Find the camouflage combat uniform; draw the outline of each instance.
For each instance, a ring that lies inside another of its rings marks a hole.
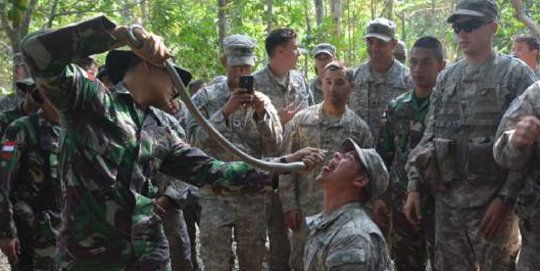
[[[333,154],[346,138],[351,138],[362,147],[369,148],[373,146],[373,142],[369,128],[365,122],[348,107],[342,116],[331,116],[325,113],[321,103],[300,111],[286,126],[284,132],[284,144],[282,153],[292,153],[306,147],[315,147],[327,150],[329,154]],[[281,185],[279,191],[284,213],[295,210],[300,210],[302,218],[300,228],[292,234],[290,263],[294,270],[303,270],[303,250],[308,233],[304,218],[318,213],[322,210],[323,196],[323,191],[314,181],[321,170],[321,166],[307,173],[296,173],[280,175]],[[327,155],[327,162],[331,159],[332,155]]]
[[[0,238],[12,238],[17,237],[21,243],[21,255],[18,263],[12,263],[12,270],[56,270],[54,256],[57,234],[60,224],[60,214],[63,202],[59,172],[60,126],[45,119],[42,111],[19,119],[12,123],[8,128],[3,139],[2,157],[0,181],[2,189],[0,200]]]
[[[22,104],[19,103],[20,105],[13,109],[5,111],[0,112],[0,137],[2,137],[7,128],[13,121],[26,115],[26,114],[22,109]]]
[[[0,97],[0,112],[2,112],[16,109],[18,104],[20,104],[20,99],[19,95],[12,93],[14,94],[10,94]]]
[[[255,89],[267,95],[270,99],[277,110],[280,118],[283,116],[283,113],[287,106],[293,104],[301,110],[309,106],[314,104],[312,94],[306,81],[302,74],[295,70],[290,70],[284,85],[281,84],[277,78],[273,74],[268,66],[254,73],[255,85]],[[287,235],[287,229],[285,225],[282,206],[277,191],[274,191],[268,210],[269,214],[267,229],[270,246],[270,271],[286,271],[290,269],[289,264],[289,257],[291,252],[289,239]]]
[[[42,91],[60,113],[66,129],[66,137],[63,143],[61,156],[62,180],[66,188],[66,204],[62,214],[62,227],[58,241],[57,262],[62,270],[169,270],[169,248],[163,232],[160,218],[154,212],[153,198],[157,195],[158,189],[150,180],[158,171],[196,185],[211,184],[215,193],[242,192],[268,190],[270,182],[266,172],[260,172],[241,162],[225,163],[211,158],[198,149],[191,147],[180,139],[169,124],[165,113],[153,107],[143,108],[139,107],[123,84],[117,84],[114,94],[99,82],[86,77],[81,69],[70,63],[77,55],[90,55],[106,51],[119,45],[110,33],[116,26],[103,16],[77,24],[73,24],[52,32],[39,35],[31,34],[23,39],[21,48]]]
[[[483,64],[473,66],[462,60],[447,68],[440,74],[432,96],[425,133],[421,141],[408,158],[414,170],[409,173],[408,191],[417,191],[421,180],[435,190],[435,269],[440,270],[476,270],[480,265],[480,270],[513,270],[515,258],[519,248],[519,235],[516,215],[512,211],[505,217],[499,234],[490,240],[484,239],[477,231],[488,205],[495,197],[515,199],[520,187],[521,177],[515,172],[510,172],[496,165],[492,151],[498,123],[510,102],[534,82],[534,74],[524,63],[514,58],[492,52]],[[410,173],[420,172],[421,179],[414,176]]]
[[[310,81],[309,86],[311,92],[313,96],[314,103],[317,104],[323,101],[324,99],[324,94],[322,89],[321,82],[318,78],[315,78]]]
[[[363,119],[368,123],[375,141],[378,141],[381,124],[381,119],[383,115],[384,111],[390,100],[400,95],[413,87],[413,83],[409,73],[409,69],[398,61],[394,59],[393,63],[387,72],[380,74],[375,73],[371,68],[370,62],[368,61],[360,65],[354,72],[353,78],[354,82],[354,86],[349,98],[349,107]]]
[[[361,203],[348,203],[328,215],[322,213],[307,218],[307,225],[310,230],[309,239],[306,244],[304,258],[304,271],[324,271],[329,270],[352,271],[388,271],[392,270],[389,256],[385,241],[379,229],[371,219],[364,209]]]
[[[520,227],[522,238],[522,245],[516,270],[523,271],[528,271],[537,270],[540,263],[538,256],[540,252],[540,171],[538,165],[540,162],[540,145],[536,143],[522,150],[518,150],[509,142],[510,138],[514,131],[516,125],[523,116],[533,116],[540,118],[538,112],[540,112],[540,81],[534,84],[525,91],[525,93],[512,103],[503,118],[499,127],[498,132],[499,139],[494,147],[494,155],[495,159],[500,165],[517,170],[526,170],[526,177],[521,192],[518,198],[517,210],[521,221]]]
[[[229,262],[232,230],[234,229],[239,265],[242,270],[260,270],[265,252],[264,244],[266,239],[266,205],[269,199],[269,194],[263,194],[223,196],[217,195],[202,188],[200,201],[202,208],[200,227],[201,253],[202,260],[206,270],[230,270]],[[192,98],[195,105],[216,129],[237,147],[255,157],[261,158],[275,155],[282,140],[282,130],[278,115],[269,98],[265,96],[265,108],[266,114],[262,120],[255,119],[255,111],[251,108],[240,109],[229,115],[227,122],[222,112],[223,107],[231,96],[227,81],[200,89]],[[228,161],[238,159],[223,150],[195,121],[189,113],[187,119],[189,139],[192,144],[221,160]]]
[[[387,108],[384,120],[384,128],[381,132],[376,152],[380,153],[390,171],[390,187],[392,202],[392,229],[389,244],[397,270],[424,270],[427,260],[427,256],[433,256],[434,234],[434,200],[427,189],[422,189],[423,207],[423,224],[419,227],[411,225],[407,220],[403,212],[403,208],[407,195],[408,178],[405,169],[405,165],[410,152],[419,142],[425,130],[425,121],[429,106],[429,97],[420,99],[415,96],[415,91],[411,90],[391,100]]]

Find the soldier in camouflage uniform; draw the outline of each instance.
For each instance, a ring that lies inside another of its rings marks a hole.
[[[415,88],[395,98],[389,103],[385,116],[385,125],[377,149],[390,171],[390,184],[389,188],[391,192],[392,224],[391,236],[389,242],[393,259],[397,270],[424,270],[427,260],[426,252],[433,257],[434,227],[433,222],[434,202],[427,188],[422,190],[422,196],[425,200],[422,212],[422,220],[413,224],[409,223],[403,211],[403,207],[407,194],[407,188],[408,180],[405,166],[409,153],[419,142],[425,129],[425,122],[429,104],[429,97],[435,84],[438,75],[445,65],[442,45],[438,40],[432,37],[423,37],[416,41],[410,53],[410,65],[411,75],[415,84]]]
[[[540,188],[539,184],[540,172],[538,165],[540,160],[540,151],[538,143],[540,136],[540,122],[538,113],[540,104],[540,80],[525,90],[525,93],[512,103],[501,121],[497,134],[499,138],[494,147],[494,158],[500,165],[517,170],[525,170],[527,174],[523,184],[523,188],[518,198],[518,214],[521,219],[520,228],[522,239],[522,244],[516,270],[525,271],[537,270],[540,263],[538,256],[540,252]]]
[[[261,158],[275,155],[282,140],[282,130],[277,112],[267,96],[255,90],[250,94],[239,86],[239,77],[250,75],[255,64],[255,43],[251,38],[241,35],[233,35],[225,38],[223,42],[223,62],[227,69],[227,81],[206,87],[198,91],[192,98],[194,103],[215,128],[239,148],[252,156]],[[237,195],[221,196],[203,188],[200,201],[202,208],[200,227],[201,253],[203,263],[206,270],[227,271],[231,269],[229,261],[231,246],[231,235],[234,228],[234,237],[237,242],[237,253],[240,270],[261,270],[265,252],[266,228],[266,205],[269,198],[269,194]],[[195,121],[188,113],[187,124],[190,143],[221,160],[230,161],[236,158],[222,149]]]
[[[42,106],[40,111],[14,121],[7,129],[3,138],[2,157],[0,183],[2,190],[0,197],[0,242],[2,251],[8,255],[12,270],[41,270],[45,271],[56,270],[54,255],[56,244],[57,233],[60,226],[60,214],[63,203],[59,171],[60,128],[58,114],[49,102],[43,100],[34,85],[33,96]]]
[[[167,194],[155,200],[159,190],[150,180],[158,171],[196,185],[210,184],[216,193],[235,193],[269,191],[271,181],[266,172],[257,171],[243,162],[233,162],[227,163],[213,159],[182,141],[174,131],[178,126],[177,121],[169,122],[170,118],[155,107],[162,108],[178,95],[167,72],[160,63],[171,56],[159,37],[150,34],[140,27],[133,28],[134,35],[143,43],[143,48],[119,54],[114,67],[107,67],[111,79],[123,78],[114,94],[102,84],[89,77],[79,68],[71,64],[74,57],[99,53],[124,44],[132,45],[128,42],[128,29],[114,24],[104,17],[99,17],[77,24],[73,24],[52,32],[40,34],[30,34],[22,40],[21,48],[42,91],[59,112],[66,128],[66,134],[61,157],[62,178],[66,188],[66,200],[62,215],[63,225],[58,239],[57,262],[61,270],[170,270],[169,259],[169,248],[163,232],[159,215],[164,213],[165,205],[159,205],[154,202],[168,201]],[[177,72],[187,85],[192,75],[177,66]]]
[[[390,20],[383,18],[379,18],[369,22],[365,37],[367,45],[367,51],[370,59],[359,66],[354,72],[354,87],[349,99],[349,107],[363,119],[368,123],[375,141],[379,142],[379,132],[381,128],[381,121],[384,111],[390,100],[411,89],[413,85],[408,68],[394,58],[393,51],[398,42],[395,38],[395,24]],[[383,197],[384,198],[373,201],[373,206],[369,210],[373,215],[374,220],[386,236],[389,236],[390,220],[390,214],[387,206],[389,203],[388,194]]]
[[[519,231],[513,205],[520,188],[522,177],[520,172],[509,171],[495,164],[492,151],[498,124],[510,102],[535,81],[535,77],[530,68],[515,58],[495,53],[492,47],[492,40],[498,28],[496,3],[491,0],[465,0],[458,3],[454,12],[448,19],[457,36],[464,58],[446,69],[440,74],[432,95],[426,129],[422,140],[409,156],[409,192],[419,191],[420,184],[429,185],[434,192],[435,202],[435,267],[438,271],[455,270],[514,270],[515,258],[519,248]],[[416,192],[416,196],[407,198],[407,205],[414,206],[413,210],[420,210],[421,200]]]
[[[316,77],[311,80],[309,87],[312,93],[315,105],[321,102],[324,100],[324,96],[322,88],[322,79],[324,76],[324,67],[329,63],[336,59],[336,49],[333,45],[326,43],[322,43],[315,46],[313,50],[313,55],[315,62],[314,68],[315,68]]]
[[[393,51],[394,58],[403,64],[406,65],[407,57],[407,51],[405,43],[403,41],[399,40],[396,46]]]
[[[323,68],[325,74],[322,80],[325,98],[323,102],[300,111],[285,127],[283,153],[290,153],[309,146],[324,149],[332,153],[338,150],[340,143],[347,138],[352,138],[362,146],[368,148],[373,146],[373,141],[369,128],[365,122],[351,110],[347,108],[347,100],[352,87],[352,71],[335,60]],[[283,207],[286,225],[293,231],[291,243],[291,253],[290,262],[293,270],[303,271],[303,250],[308,233],[305,221],[305,217],[317,214],[322,208],[323,191],[319,189],[313,181],[320,171],[320,167],[308,173],[296,173],[280,175],[281,184],[279,193]]]
[[[25,78],[27,79],[20,80],[16,82],[17,96],[19,96],[22,101],[17,100],[15,103],[19,105],[15,107],[15,108],[1,112],[0,113],[0,136],[3,136],[5,131],[9,125],[15,120],[35,111],[38,110],[39,106],[31,97],[30,93],[35,89],[35,84],[32,78]]]
[[[16,88],[16,93],[11,93],[7,95],[0,97],[0,112],[2,112],[17,109],[17,106],[20,102],[22,96]],[[14,82],[22,80],[29,77],[27,69],[22,58],[22,54],[16,54],[13,56]],[[8,126],[4,127],[5,128]]]
[[[532,36],[518,36],[514,38],[513,43],[512,50],[512,54],[517,57],[524,61],[535,73],[538,78],[540,78],[540,67],[538,64],[538,60],[540,56],[540,43],[536,37]]]
[[[350,138],[344,141],[339,152],[335,153],[332,159],[315,180],[324,189],[324,207],[321,213],[307,218],[307,225],[310,231],[304,254],[304,271],[324,271],[329,270],[352,271],[388,271],[392,269],[386,243],[381,232],[371,219],[363,207],[367,202],[380,197],[386,190],[388,183],[388,173],[382,160],[374,149],[362,149]]]
[[[286,28],[281,28],[273,31],[265,38],[265,49],[269,59],[268,65],[254,74],[256,89],[267,95],[270,99],[278,112],[282,126],[284,126],[299,111],[313,104],[313,97],[306,81],[302,74],[298,71],[294,70],[299,56],[297,35],[294,30]],[[269,207],[268,234],[270,245],[270,270],[282,271],[286,271],[290,269],[288,261],[290,254],[290,247],[281,204],[277,191],[275,190]],[[275,188],[277,188],[277,180],[275,180]]]

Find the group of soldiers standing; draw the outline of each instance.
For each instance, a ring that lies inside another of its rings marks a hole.
[[[209,123],[236,147],[253,157],[281,163],[304,161],[305,171],[280,173],[257,170],[222,149],[178,99],[179,94],[162,63],[171,56],[161,39],[140,27],[117,26],[103,16],[52,31],[41,31],[30,34],[20,42],[25,64],[16,88],[22,102],[15,108],[0,113],[0,133],[3,138],[0,171],[0,248],[9,258],[13,270],[232,270],[236,258],[240,270],[262,270],[265,257],[270,271],[301,270],[425,270],[429,262],[431,270],[534,270],[540,250],[538,169],[539,151],[536,142],[540,139],[538,41],[527,36],[514,39],[514,57],[494,52],[493,39],[498,27],[498,8],[493,0],[461,0],[447,20],[456,35],[463,58],[447,67],[441,42],[430,36],[419,38],[410,49],[407,62],[397,60],[394,52],[400,53],[395,23],[382,17],[368,22],[365,37],[369,59],[352,70],[339,60],[335,46],[322,42],[312,50],[316,77],[309,83],[295,68],[299,54],[298,35],[293,29],[281,28],[272,31],[264,41],[269,63],[256,72],[255,41],[248,36],[235,34],[224,38],[221,61],[226,69],[226,78],[194,90],[191,100]],[[98,70],[89,55],[108,51],[105,65]],[[175,66],[178,77],[187,85],[192,75],[179,66]],[[199,225],[200,263],[195,248],[195,222]],[[241,84],[241,78],[254,74],[252,89]],[[143,46],[133,45],[133,35]],[[126,44],[132,50],[116,50]],[[32,76],[24,79],[27,68]]]

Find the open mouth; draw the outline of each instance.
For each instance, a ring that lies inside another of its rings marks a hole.
[[[325,167],[324,166],[323,170],[325,173],[330,172],[331,172],[336,168],[337,162],[334,158],[333,160],[331,160],[329,164]]]

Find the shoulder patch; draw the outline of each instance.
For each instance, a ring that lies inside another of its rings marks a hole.
[[[15,147],[17,142],[15,141],[5,141],[2,147],[2,159],[5,160],[9,160],[12,156],[15,150]]]
[[[367,258],[366,251],[362,248],[356,248],[352,249],[347,249],[338,251],[329,255],[326,260],[326,264],[327,268],[340,266],[346,264],[355,264],[362,263],[366,262],[366,256]]]

